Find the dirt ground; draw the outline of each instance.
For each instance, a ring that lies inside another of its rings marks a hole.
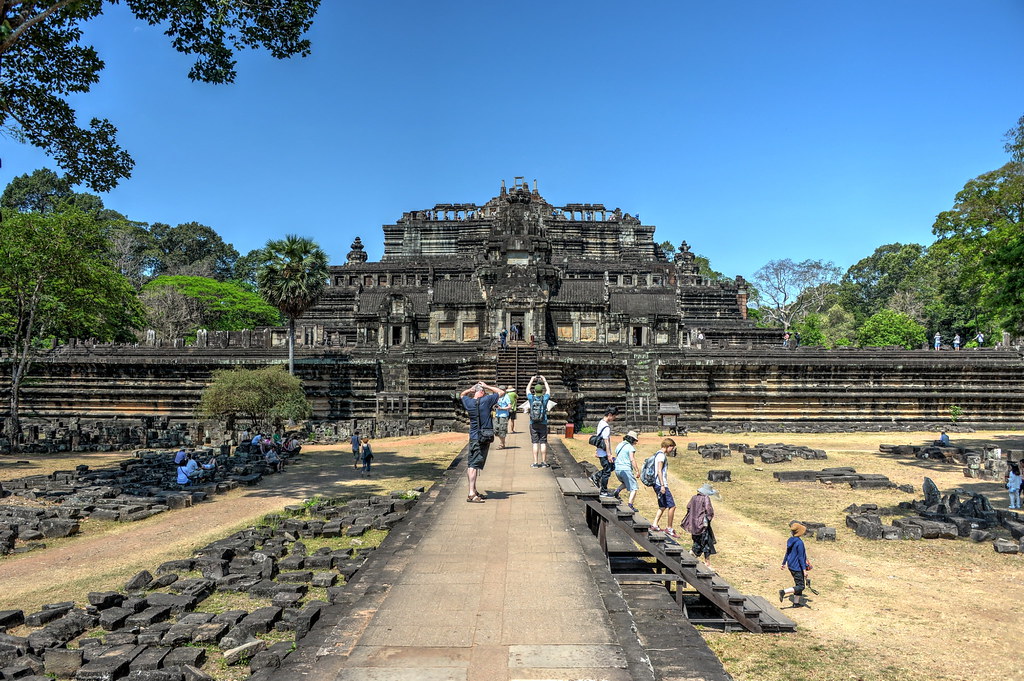
[[[808,594],[810,608],[794,609],[787,603],[783,611],[799,624],[796,634],[758,635],[704,631],[705,638],[737,681],[851,681],[922,681],[962,679],[1022,679],[1019,636],[1024,624],[1024,556],[995,554],[990,541],[976,544],[968,540],[868,541],[846,529],[844,508],[855,502],[895,508],[898,502],[922,498],[923,477],[929,476],[944,494],[955,488],[985,493],[997,508],[1007,508],[1007,490],[1000,484],[964,478],[961,467],[879,453],[878,444],[924,444],[936,438],[936,433],[694,435],[676,438],[681,451],[670,463],[670,484],[679,507],[675,521],[678,530],[689,498],[706,479],[708,469],[730,469],[734,482],[715,485],[723,497],[714,501],[717,550],[711,564],[725,579],[742,590],[777,601],[778,590],[793,584],[788,572],[780,570],[790,520],[821,521],[837,528],[837,543],[807,541],[812,581],[820,596]],[[718,461],[704,460],[685,446],[689,443],[782,442],[826,450],[829,460],[746,465],[738,455]],[[848,485],[828,486],[817,483],[779,483],[771,476],[775,470],[815,470],[835,466],[851,466],[859,472],[885,474],[896,483],[914,485],[915,495],[892,490],[852,490]],[[1024,448],[1024,438],[1014,433],[985,432],[955,436],[952,444],[975,446],[989,443],[1008,448]],[[643,516],[653,519],[656,508],[653,490],[642,486],[636,502]],[[655,452],[661,439],[655,434],[643,434],[639,445],[640,461]],[[580,436],[569,444],[576,458],[593,460],[593,451]]]
[[[33,613],[41,604],[73,600],[83,603],[88,592],[119,589],[132,575],[143,569],[153,570],[162,562],[191,555],[194,550],[239,529],[255,524],[263,516],[316,495],[347,498],[425,486],[438,479],[465,442],[465,434],[440,433],[414,438],[393,438],[374,441],[373,475],[367,479],[354,469],[349,446],[305,447],[300,460],[281,474],[267,476],[258,486],[234,490],[188,509],[164,513],[136,523],[84,522],[79,536],[47,543],[47,549],[0,558],[0,610],[17,608]],[[72,455],[0,457],[0,480],[72,468],[80,462],[97,468],[125,459],[125,453]],[[30,464],[15,464],[16,459],[29,460]]]

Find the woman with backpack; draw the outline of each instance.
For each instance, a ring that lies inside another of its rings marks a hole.
[[[612,494],[617,497],[623,489],[629,491],[628,502],[629,508],[635,512],[634,502],[639,486],[637,479],[639,473],[634,455],[636,451],[635,446],[638,441],[638,434],[631,430],[624,437],[617,447],[614,453],[614,467],[615,473],[621,484]]]
[[[369,437],[365,436],[361,439],[361,444],[360,451],[363,468],[362,469],[362,474],[368,476],[370,475],[370,471],[373,454],[369,441]]]

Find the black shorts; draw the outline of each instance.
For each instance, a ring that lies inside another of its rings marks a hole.
[[[531,443],[536,444],[542,443],[546,445],[548,436],[548,424],[544,423],[538,423],[530,422],[530,431]]]
[[[467,457],[467,467],[479,470],[483,470],[485,465],[490,443],[481,443],[476,440],[470,440],[469,445],[469,449]]]
[[[516,412],[514,409],[510,409],[509,420],[513,422],[516,420]]]

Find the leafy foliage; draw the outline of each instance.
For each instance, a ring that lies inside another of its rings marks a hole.
[[[87,92],[98,81],[105,64],[92,46],[82,44],[82,24],[102,14],[105,7],[118,0],[24,0],[0,4],[0,52],[5,76],[0,81],[0,128],[13,138],[44,149],[68,174],[72,184],[83,182],[96,191],[107,191],[131,174],[135,161],[117,144],[117,129],[108,119],[92,118],[87,127],[80,126],[68,96]],[[236,74],[235,50],[264,47],[277,59],[310,53],[310,43],[302,37],[311,24],[320,0],[258,0],[243,2],[216,0],[190,0],[186,2],[168,2],[161,0],[125,0],[125,4],[137,18],[162,28],[176,51],[197,57],[189,73],[190,79],[212,83],[232,83]]]
[[[231,278],[235,262],[239,254],[231,244],[227,244],[211,227],[195,222],[189,222],[172,227],[163,223],[154,223],[149,231],[152,242],[152,256],[154,264],[154,275],[171,274],[209,277],[222,281]]]
[[[876,347],[897,346],[909,349],[921,346],[925,341],[925,328],[906,315],[890,310],[882,310],[871,317],[859,328],[859,341],[861,346],[872,346]]]
[[[299,379],[284,371],[280,365],[257,370],[240,369],[215,371],[210,385],[203,391],[198,408],[199,413],[204,416],[232,422],[243,419],[248,421],[254,429],[260,430],[265,426],[289,420],[307,419],[312,413],[311,406],[304,393]]]
[[[103,341],[132,340],[134,330],[141,327],[143,315],[135,290],[127,280],[111,266],[102,228],[93,218],[78,210],[64,212],[14,214],[3,221],[0,242],[0,342],[12,348],[11,389],[11,420],[6,426],[12,435],[20,431],[17,419],[21,385],[34,357],[45,341],[56,341],[74,338],[92,338]]]
[[[329,273],[327,256],[315,241],[294,235],[287,235],[284,240],[269,240],[264,249],[264,260],[257,271],[257,279],[260,292],[265,300],[279,309],[289,319],[289,372],[294,374],[294,340],[296,319],[313,306],[325,289]]]
[[[956,196],[954,206],[938,215],[932,230],[948,253],[964,254],[970,265],[956,271],[958,288],[976,293],[982,307],[991,310],[1001,327],[1020,333],[1024,331],[1024,250],[1024,115],[1008,133],[1005,148],[1012,160],[1000,168],[970,180]]]
[[[871,255],[860,260],[848,269],[839,287],[838,296],[844,308],[853,313],[857,320],[862,321],[885,308],[890,307],[890,302],[895,295],[905,287],[924,251],[924,247],[918,244],[903,244],[895,243],[878,247]]]
[[[824,330],[824,316],[817,313],[809,314],[794,326],[795,330],[800,334],[800,345],[819,346],[823,346],[827,345],[827,341]]]
[[[281,324],[281,317],[278,311],[257,295],[232,282],[219,282],[210,278],[189,276],[160,276],[144,285],[141,298],[146,309],[148,323],[163,337],[169,339],[193,336],[198,328],[219,331],[231,331]]]

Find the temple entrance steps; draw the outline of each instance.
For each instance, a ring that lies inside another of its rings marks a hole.
[[[514,385],[521,398],[525,397],[525,388],[531,377],[538,373],[538,352],[536,348],[522,342],[515,342],[505,349],[498,350],[495,368],[495,373],[497,384],[504,389],[509,385]]]
[[[677,605],[682,616],[691,623],[720,628],[729,631],[748,631],[754,633],[795,632],[797,624],[762,597],[745,595],[729,584],[715,571],[701,563],[681,545],[661,531],[652,531],[650,522],[613,497],[599,497],[597,488],[587,477],[557,477],[556,481],[564,497],[575,497],[584,507],[587,525],[597,538],[613,576],[620,585],[645,584],[660,584]]]

